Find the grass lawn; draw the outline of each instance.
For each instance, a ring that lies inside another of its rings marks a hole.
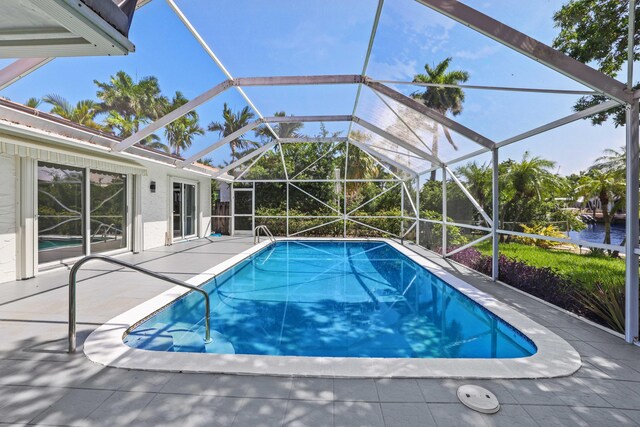
[[[564,251],[542,248],[515,243],[500,243],[499,249],[501,255],[520,260],[536,267],[548,267],[553,269],[558,273],[588,287],[596,283],[601,283],[607,285],[617,284],[624,285],[625,277],[625,263],[623,259],[616,259],[608,257],[596,257],[581,255]],[[491,242],[485,241],[475,247],[485,255],[491,255]]]

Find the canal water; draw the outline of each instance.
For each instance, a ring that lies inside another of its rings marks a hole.
[[[604,239],[604,224],[597,223],[589,225],[583,231],[570,231],[569,236],[573,239],[577,239],[595,243],[603,243]],[[616,245],[621,244],[625,236],[625,224],[611,224],[611,244]]]

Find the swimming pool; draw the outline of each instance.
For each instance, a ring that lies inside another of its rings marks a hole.
[[[211,297],[211,319],[214,331],[214,343],[204,344],[203,298],[195,293],[186,295],[137,326],[125,338],[125,343],[133,347],[155,351],[295,356],[402,358],[512,358],[532,356],[537,348],[526,336],[386,243],[379,241],[285,241],[272,244],[201,286]]]
[[[547,378],[570,375],[581,367],[580,356],[567,341],[508,305],[473,286],[469,282],[499,291],[504,285],[492,284],[460,267],[448,264],[438,256],[410,243],[401,244],[391,239],[279,239],[276,246],[267,241],[256,245],[250,245],[251,239],[234,239],[206,243],[219,245],[219,253],[234,254],[186,281],[190,284],[204,287],[216,302],[211,319],[214,344],[204,345],[202,330],[203,303],[188,295],[188,289],[176,286],[115,317],[93,331],[83,343],[84,354],[94,362],[110,367],[171,372],[201,372],[237,374],[369,378]],[[313,260],[306,260],[298,273],[306,278],[285,286],[286,268],[285,242],[292,248],[304,249]],[[438,323],[427,328],[422,317],[429,298],[435,295],[431,310],[442,315]],[[482,343],[486,355],[487,336],[495,337],[495,357],[482,357],[473,347]],[[246,282],[253,265],[256,274],[278,282],[258,287]],[[219,312],[247,305],[263,307],[262,311],[235,310],[234,318],[221,319]],[[470,309],[472,318],[480,319],[461,328],[457,312]],[[172,309],[186,303],[190,318],[180,318],[181,313]],[[269,266],[274,255],[280,268],[265,273],[263,263]],[[254,328],[249,336],[238,330],[244,325]],[[499,337],[519,344],[498,345]],[[416,315],[410,313],[411,301],[419,306]],[[293,293],[296,288],[307,287],[308,294]],[[487,319],[495,320],[497,329],[487,327]],[[447,334],[437,334],[439,324],[444,324]],[[362,282],[353,280],[354,265]],[[282,315],[285,320],[269,317],[270,312]],[[430,284],[417,286],[420,280],[432,280]],[[330,301],[340,294],[343,302]],[[329,285],[319,286],[320,277]],[[312,281],[309,274],[321,275]]]

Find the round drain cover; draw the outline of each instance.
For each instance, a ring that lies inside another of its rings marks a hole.
[[[498,412],[500,405],[495,395],[490,391],[482,387],[474,385],[463,385],[458,388],[457,395],[460,401],[469,408],[482,413],[491,414]]]

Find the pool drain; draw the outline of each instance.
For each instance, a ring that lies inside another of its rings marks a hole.
[[[492,414],[498,412],[500,405],[495,395],[490,391],[482,387],[474,385],[463,385],[458,388],[457,395],[460,401],[466,406],[476,411],[487,414]]]

